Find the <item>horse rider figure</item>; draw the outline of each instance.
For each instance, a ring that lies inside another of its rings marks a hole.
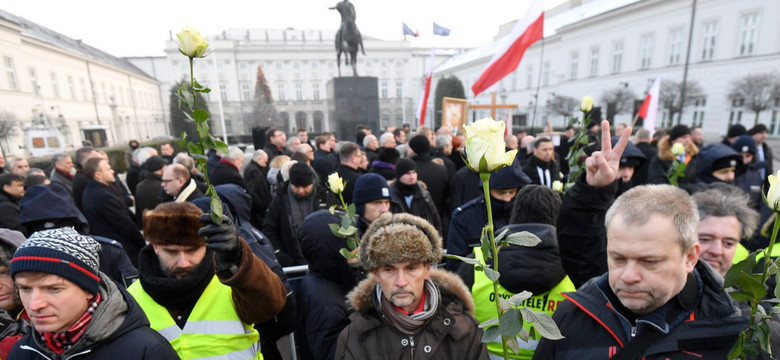
[[[354,5],[347,0],[343,0],[333,7],[328,8],[337,10],[341,16],[341,22],[340,27],[338,32],[339,36],[339,42],[343,48],[347,48],[347,43],[344,37],[349,20],[355,24],[356,18],[356,14],[355,10]]]

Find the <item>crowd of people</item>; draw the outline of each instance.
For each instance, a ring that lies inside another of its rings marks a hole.
[[[506,150],[518,150],[513,163],[491,174],[487,202],[479,175],[467,167],[463,129],[390,127],[379,133],[361,124],[354,139],[338,139],[328,131],[310,139],[305,128],[289,135],[277,128],[267,129],[264,146],[250,154],[231,146],[227,154],[208,153],[206,171],[223,205],[222,219],[213,219],[204,176],[191,155],[165,142],[159,150],[131,141],[124,160],[128,164],[125,181],[120,181],[104,151],[90,147],[54,156],[51,174],[32,168],[23,157],[0,161],[0,359],[200,359],[282,359],[276,341],[294,332],[297,356],[302,359],[485,359],[502,357],[500,338],[484,345],[481,323],[496,317],[496,299],[530,291],[522,306],[551,315],[565,339],[549,341],[533,330],[512,359],[666,359],[687,357],[723,360],[747,323],[748,304],[732,300],[722,286],[727,270],[751,251],[767,246],[774,212],[760,201],[773,167],[767,127],[732,125],[722,142],[703,145],[701,129],[680,125],[653,133],[619,124],[612,129],[607,121],[589,123],[585,155],[575,166],[585,169],[579,177],[570,179],[568,155],[577,130],[533,136],[524,132],[505,136]],[[530,232],[542,240],[534,247],[506,246],[498,253],[500,278],[497,295],[487,274],[444,254],[482,258],[481,238],[490,212],[496,232]],[[360,241],[353,260],[342,255],[346,240],[332,231],[332,225],[342,225],[339,195],[330,191],[328,177],[335,173],[346,182],[341,198],[355,207],[356,232]],[[284,267],[308,265],[304,278],[294,284],[285,274]]]

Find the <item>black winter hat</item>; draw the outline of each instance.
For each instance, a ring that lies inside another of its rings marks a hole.
[[[154,172],[159,170],[163,168],[168,163],[162,157],[158,156],[152,156],[145,161],[142,168],[148,172]]]
[[[378,152],[378,160],[395,165],[398,161],[400,157],[400,153],[394,148],[387,148],[381,147]]]
[[[23,243],[18,248],[10,264],[10,271],[12,277],[21,272],[31,271],[57,275],[69,280],[76,284],[86,291],[92,294],[98,293],[100,283],[99,268],[99,253],[101,249],[101,245],[90,237],[79,234],[72,228],[61,228],[35,232]]]
[[[681,124],[673,127],[670,131],[669,136],[670,136],[669,140],[670,142],[675,140],[676,139],[686,135],[690,135],[692,133],[691,132],[690,128],[686,125]]]
[[[409,140],[408,145],[417,155],[421,154],[428,153],[430,149],[430,143],[427,137],[423,135],[416,135]]]
[[[743,125],[739,124],[733,124],[729,129],[727,134],[727,138],[731,138],[740,136],[748,134],[746,129]]]
[[[506,166],[491,174],[490,181],[490,189],[502,190],[513,189],[522,187],[528,184],[527,178],[517,162],[513,162],[512,166]]]
[[[413,170],[416,171],[417,169],[415,162],[412,160],[407,158],[403,158],[397,161],[396,168],[396,177],[399,178],[408,172]]]
[[[300,162],[294,164],[290,167],[289,176],[289,183],[296,186],[307,186],[313,183],[314,175],[310,168],[307,164]]]
[[[754,139],[749,135],[742,135],[734,141],[735,142],[731,145],[732,149],[739,153],[745,152],[754,155],[757,153],[757,148]]]
[[[380,199],[390,199],[390,194],[388,185],[386,179],[380,175],[375,173],[370,173],[359,176],[355,183],[353,193],[353,202],[357,205],[362,205],[366,203]]]

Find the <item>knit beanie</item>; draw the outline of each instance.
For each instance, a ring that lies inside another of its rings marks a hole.
[[[90,237],[82,235],[71,228],[60,228],[58,229],[46,230],[33,233],[26,241],[19,246],[10,264],[10,271],[12,277],[21,272],[40,272],[60,276],[76,284],[89,293],[98,294],[100,284],[99,269],[99,253],[101,249],[100,244]]]
[[[423,135],[416,135],[409,140],[408,145],[416,154],[424,154],[429,152],[430,148],[430,143],[427,137]]]
[[[163,168],[167,163],[162,157],[158,156],[152,156],[144,162],[143,167],[144,170],[148,172],[154,172],[159,170]]]
[[[152,244],[157,245],[177,245],[189,247],[198,247],[206,245],[203,238],[198,235],[198,230],[205,225],[199,221],[199,217],[204,213],[196,206],[189,202],[175,203],[177,202],[166,202],[159,205],[152,210],[145,211],[143,215],[144,235],[147,241]]]
[[[749,135],[742,135],[734,141],[734,142],[731,146],[734,151],[741,153],[749,153],[753,155],[757,154],[757,148],[754,139]]]
[[[748,134],[746,129],[743,125],[739,124],[734,124],[728,129],[727,138],[731,138],[740,136]]]
[[[380,175],[375,173],[370,173],[359,176],[355,183],[353,193],[353,202],[357,205],[362,205],[366,203],[380,199],[390,199],[390,194],[388,185],[386,179]]]
[[[669,140],[670,142],[675,140],[676,139],[686,135],[690,135],[691,131],[689,127],[685,125],[681,124],[673,127],[670,131],[669,136],[670,136]]]
[[[527,178],[518,163],[512,163],[514,165],[506,166],[491,174],[490,181],[489,181],[491,189],[500,190],[505,190],[519,188],[528,184]]]
[[[408,172],[413,170],[416,171],[417,169],[415,162],[412,160],[407,158],[399,159],[396,165],[396,177],[399,178]]]
[[[394,214],[385,212],[372,222],[364,234],[358,252],[358,259],[363,268],[370,271],[386,265],[402,262],[417,262],[427,264],[434,264],[440,261],[442,253],[442,240],[437,231],[427,220],[407,213]]]
[[[307,186],[312,184],[314,178],[313,173],[308,165],[304,163],[299,162],[294,164],[290,167],[289,176],[289,181],[291,185],[300,186]]]

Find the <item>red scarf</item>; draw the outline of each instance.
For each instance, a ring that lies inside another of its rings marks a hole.
[[[62,354],[76,344],[84,333],[93,315],[96,308],[101,300],[99,292],[95,297],[86,311],[68,330],[58,333],[39,333],[40,336],[44,343],[54,352],[58,354]]]
[[[56,171],[68,179],[72,181],[74,178],[75,177],[68,172],[64,172],[60,170],[55,168]]]
[[[221,163],[228,164],[232,167],[238,169],[235,164],[232,161],[222,158],[220,160]]]
[[[408,316],[421,312],[425,309],[424,308],[426,296],[424,290],[418,307],[412,312],[410,313],[406,311],[401,308],[394,305],[395,309],[404,314]]]

